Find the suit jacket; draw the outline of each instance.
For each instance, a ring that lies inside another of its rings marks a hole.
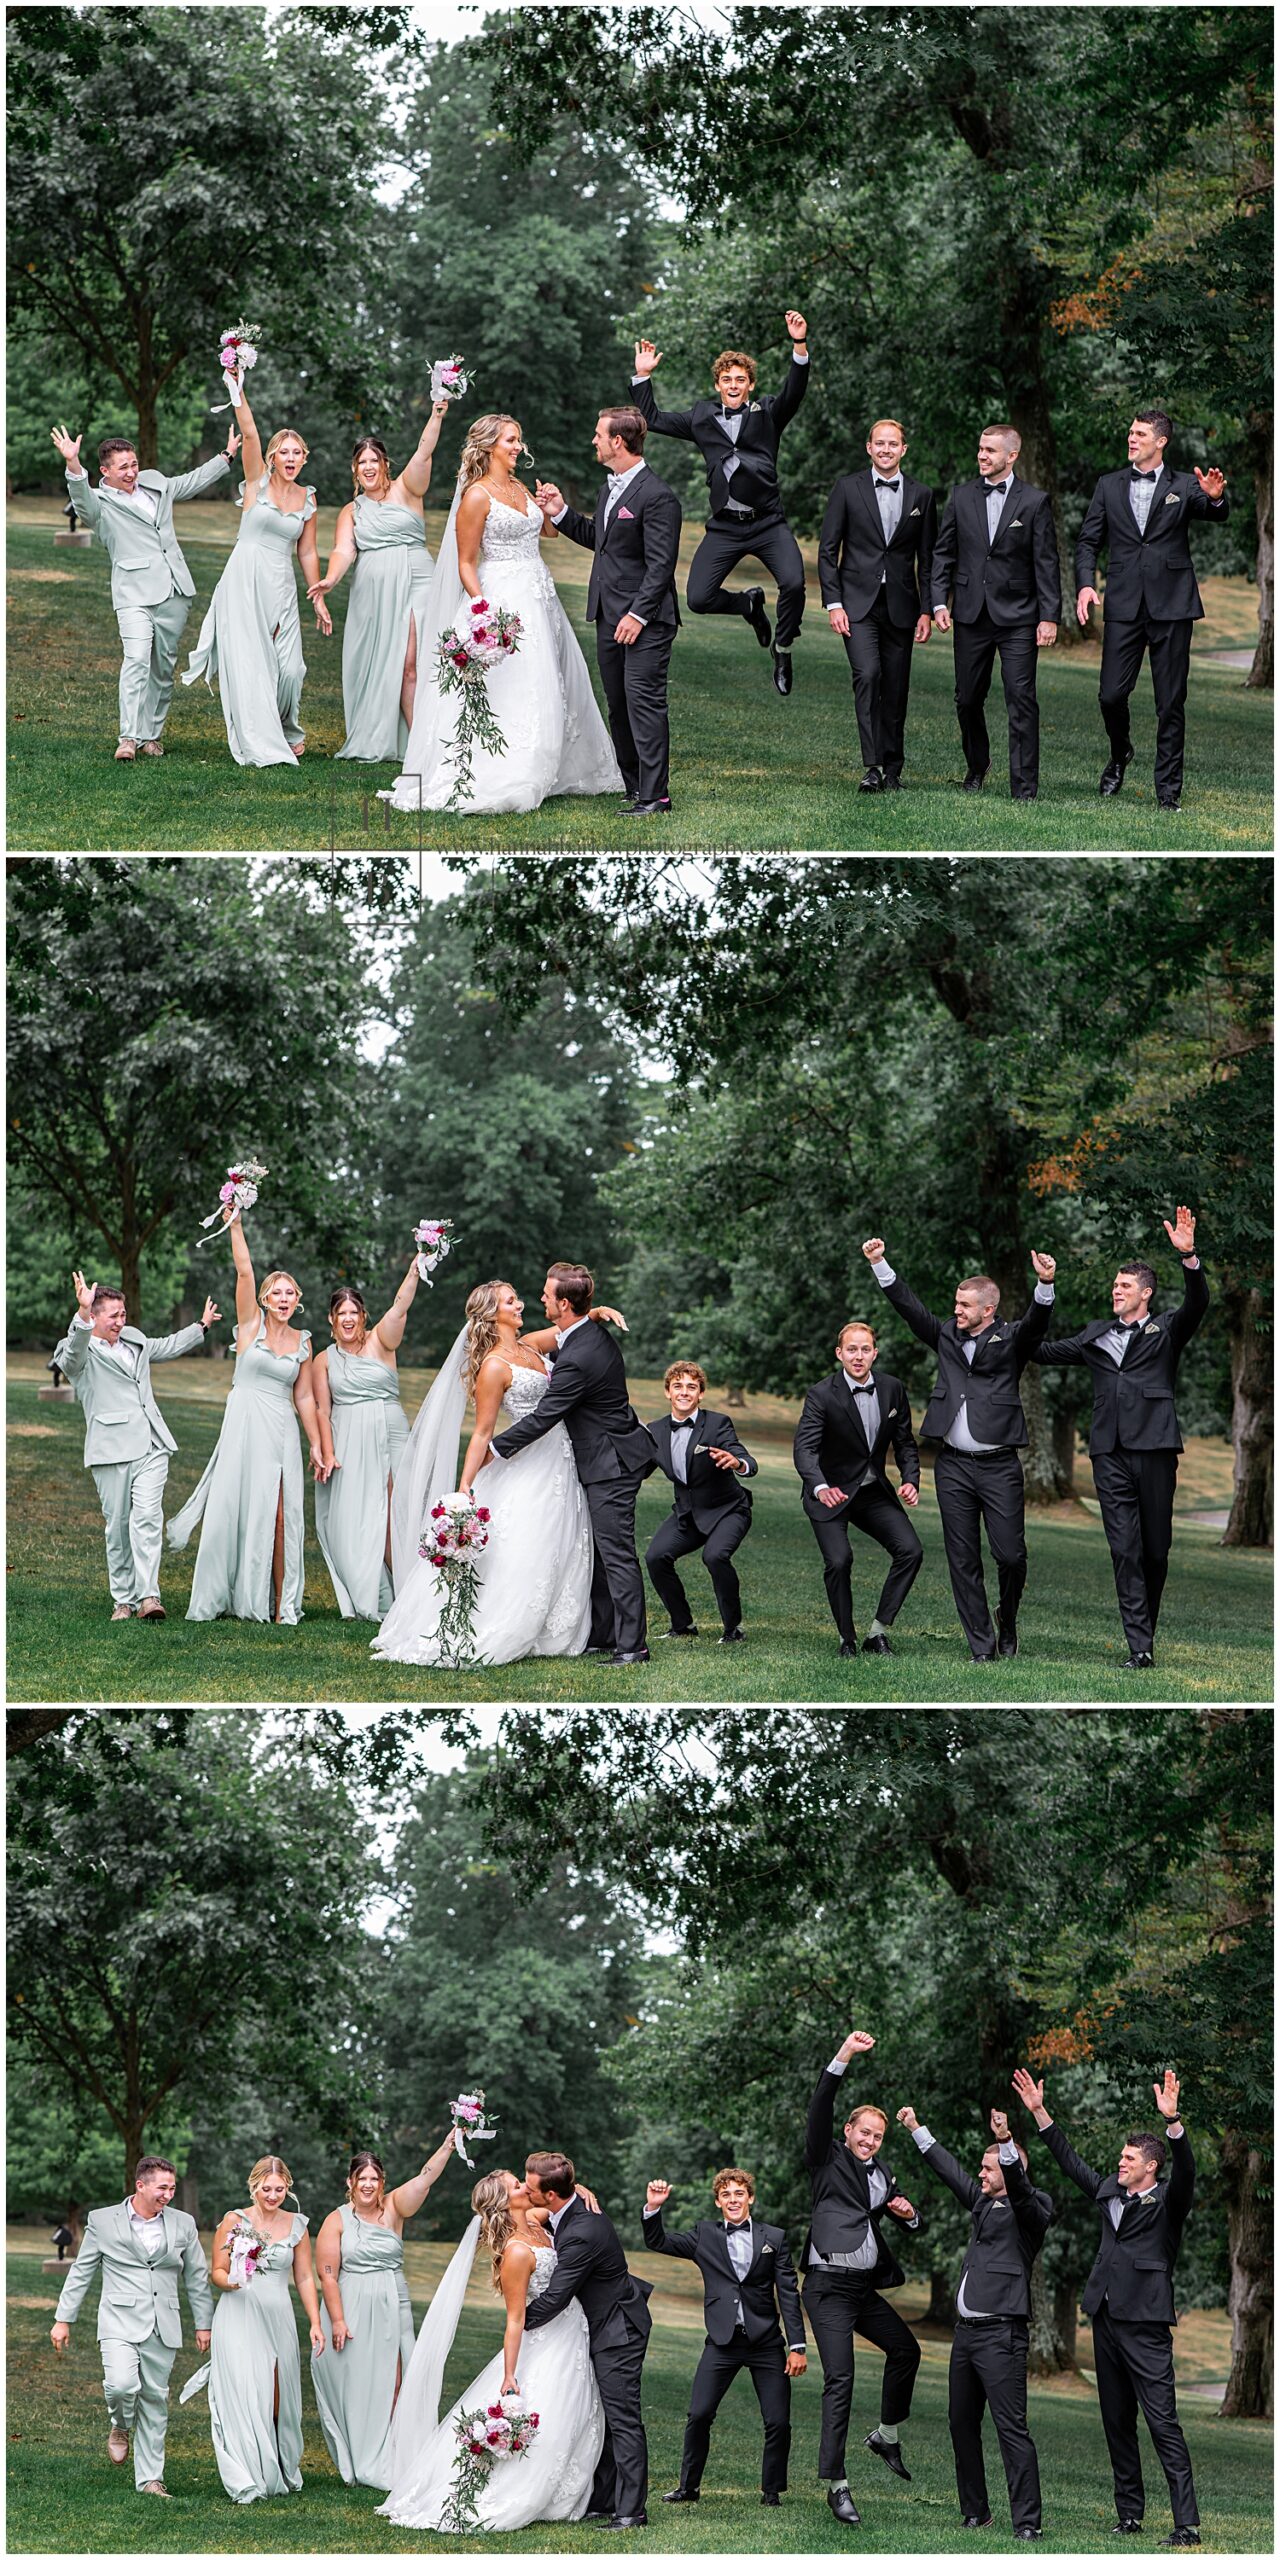
[[[1041,1365],[1085,1365],[1094,1377],[1094,1400],[1089,1446],[1090,1455],[1111,1453],[1118,1448],[1140,1451],[1183,1448],[1174,1400],[1176,1375],[1181,1353],[1209,1310],[1210,1294],[1202,1266],[1184,1272],[1184,1297],[1179,1308],[1149,1314],[1138,1334],[1131,1338],[1120,1367],[1103,1346],[1102,1337],[1114,1327],[1115,1316],[1093,1322],[1072,1337],[1040,1342],[1034,1356]]]
[[[581,2303],[589,2327],[591,2355],[628,2346],[635,2335],[647,2339],[652,2324],[647,2301],[653,2287],[631,2275],[620,2239],[610,2219],[602,2213],[591,2213],[574,2197],[554,2235],[556,2265],[545,2291],[526,2311],[526,2328],[532,2331],[552,2320],[575,2298]]]
[[[593,518],[569,507],[558,520],[559,531],[594,554],[585,617],[592,621],[605,620],[612,629],[625,614],[634,613],[652,628],[675,628],[681,623],[674,583],[682,523],[682,509],[674,491],[646,465],[627,485],[606,524],[607,481],[601,485]]]
[[[169,477],[152,470],[139,471],[138,482],[156,501],[155,523],[101,482],[96,490],[87,478],[67,473],[67,485],[78,514],[97,532],[111,563],[113,607],[153,606],[166,600],[171,593],[192,597],[196,590],[173,527],[173,504],[199,496],[229,474],[230,462],[224,453],[187,474]]]
[[[741,1442],[730,1417],[699,1408],[686,1453],[687,1483],[681,1484],[675,1476],[672,1460],[673,1417],[668,1413],[647,1426],[656,1453],[652,1463],[670,1479],[674,1488],[674,1511],[680,1519],[690,1519],[701,1534],[708,1534],[728,1511],[744,1512],[750,1518],[752,1504],[743,1474],[719,1468],[708,1453],[712,1446],[726,1449],[746,1462],[746,1478],[758,1474],[758,1463]]]
[[[824,518],[818,556],[822,605],[842,605],[851,621],[871,614],[883,589],[889,621],[897,628],[908,629],[929,606],[930,584],[938,524],[936,496],[929,487],[902,472],[901,511],[892,539],[886,547],[872,468],[841,477],[831,492]]]
[[[917,1299],[899,1276],[883,1292],[920,1340],[938,1351],[939,1373],[922,1425],[922,1437],[944,1440],[962,1401],[967,1401],[969,1429],[974,1439],[1004,1448],[1025,1445],[1028,1435],[1017,1383],[1050,1321],[1052,1305],[1033,1300],[1021,1318],[1011,1323],[1000,1316],[978,1336],[972,1364],[967,1360],[954,1316],[941,1321]]]
[[[960,2278],[965,2290],[966,2313],[1029,2318],[1031,2269],[1054,2215],[1051,2195],[1034,2187],[1020,2159],[1004,2168],[1007,2202],[986,2196],[982,2188],[940,2143],[934,2141],[920,2151],[923,2160],[971,2213],[972,2233]]]
[[[209,2329],[214,2307],[207,2266],[193,2217],[170,2206],[163,2211],[164,2244],[151,2259],[134,2236],[126,2202],[89,2213],[78,2254],[66,2276],[55,2314],[57,2321],[74,2322],[90,2287],[95,2270],[101,2268],[102,2283],[97,2323],[97,2337],[139,2343],[156,2331],[164,2345],[176,2349],[183,2344],[177,2278],[181,2271],[195,2329]]]
[[[752,2257],[746,2278],[739,2284],[730,2256],[723,2223],[700,2219],[691,2230],[667,2233],[660,2210],[642,2218],[646,2248],[695,2262],[703,2278],[706,2333],[714,2345],[728,2347],[742,2334],[750,2346],[778,2337],[780,2319],[786,2345],[805,2353],[806,2340],[797,2282],[783,2228],[752,2219]],[[741,2331],[736,2317],[740,2301],[743,2315]]]
[[[893,1495],[885,1467],[891,1444],[901,1480],[919,1485],[920,1467],[908,1396],[901,1380],[873,1366],[879,1421],[868,1447],[855,1399],[848,1386],[841,1369],[808,1390],[793,1444],[794,1463],[801,1478],[803,1507],[812,1520],[837,1516],[817,1499],[817,1486],[823,1482],[851,1498],[870,1464],[882,1489]]]
[[[758,514],[782,512],[777,462],[781,433],[803,399],[808,386],[809,364],[792,360],[779,393],[754,395],[746,403],[736,441],[721,426],[722,403],[718,395],[694,402],[690,408],[677,411],[659,410],[649,377],[632,382],[632,397],[653,431],[695,443],[707,464],[710,505],[713,514],[720,514],[728,497]],[[723,466],[736,452],[739,468],[727,478]]]
[[[509,1460],[559,1422],[565,1423],[581,1483],[586,1484],[648,1474],[654,1458],[653,1441],[628,1401],[625,1368],[620,1351],[601,1323],[588,1321],[576,1328],[554,1356],[551,1383],[532,1413],[500,1434],[491,1444],[499,1456]]]
[[[86,1416],[85,1467],[142,1459],[156,1445],[172,1454],[177,1446],[155,1403],[150,1377],[150,1362],[175,1359],[197,1349],[204,1341],[204,1328],[197,1323],[167,1337],[148,1338],[132,1325],[123,1327],[120,1337],[136,1354],[136,1375],[132,1379],[122,1365],[97,1345],[90,1328],[74,1322],[54,1354],[56,1365],[70,1381]]]
[[[1127,2200],[1117,2230],[1108,2211],[1112,2200],[1125,2194],[1114,2173],[1100,2177],[1077,2155],[1055,2122],[1041,2130],[1052,2156],[1083,2193],[1098,2204],[1101,2220],[1100,2247],[1081,2299],[1082,2311],[1091,2318],[1104,2301],[1113,2320],[1176,2325],[1172,2278],[1183,2229],[1194,2198],[1195,2166],[1188,2135],[1170,2142],[1170,2173],[1147,2199]]]
[[[1228,495],[1210,501],[1192,473],[1162,468],[1148,513],[1145,534],[1140,534],[1130,501],[1131,471],[1129,465],[1099,477],[1078,536],[1076,555],[1076,587],[1095,586],[1098,553],[1105,548],[1109,557],[1103,609],[1109,618],[1203,619],[1203,608],[1190,554],[1188,528],[1194,518],[1226,519],[1230,512]]]
[[[984,605],[994,623],[1004,628],[1028,621],[1058,621],[1061,617],[1061,578],[1051,505],[1047,493],[1014,477],[1007,492],[994,541],[988,546],[986,488],[980,477],[956,486],[949,497],[940,525],[932,563],[932,601],[934,609],[950,600],[954,621],[965,624],[978,620]]]
[[[883,2204],[871,2211],[867,2168],[854,2158],[834,2129],[835,2102],[845,2085],[844,2076],[824,2068],[809,2108],[804,2158],[811,2177],[811,2223],[802,2248],[801,2265],[806,2284],[825,2271],[809,2267],[811,2245],[822,2255],[853,2250],[860,2245],[869,2222],[875,2230],[878,2252],[875,2267],[867,2272],[875,2289],[891,2289],[905,2282],[904,2272],[888,2246],[881,2225],[893,2198],[903,2193],[892,2173],[876,2162],[887,2182]],[[922,2234],[926,2225],[918,2212],[911,2222],[895,2216],[898,2227]],[[832,2273],[842,2279],[847,2271],[836,2268]]]

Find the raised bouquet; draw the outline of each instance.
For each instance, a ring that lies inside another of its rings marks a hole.
[[[451,1251],[454,1240],[452,1221],[447,1219],[423,1219],[413,1230],[413,1240],[418,1247],[417,1268],[420,1278],[430,1287],[434,1272]]]
[[[260,1183],[267,1177],[268,1167],[251,1159],[231,1166],[220,1190],[218,1207],[200,1222],[202,1229],[223,1225],[223,1209],[229,1207],[234,1211],[231,1223],[247,1208],[251,1208],[258,1198]],[[207,1236],[197,1239],[197,1249],[203,1242],[215,1240]]]
[[[246,372],[256,365],[258,358],[257,340],[261,332],[243,320],[221,333],[218,360],[230,397],[230,403],[219,404],[209,414],[223,414],[229,404],[237,410],[241,405],[241,392]]]
[[[454,782],[447,806],[458,809],[470,796],[472,784],[472,758],[477,745],[493,756],[503,755],[507,744],[488,701],[487,670],[516,653],[524,631],[519,615],[482,597],[473,600],[465,624],[440,633],[437,645],[437,677],[441,695],[459,695],[457,723],[446,760],[454,767]]]
[[[456,354],[433,363],[431,371],[431,397],[434,404],[442,400],[455,401],[464,397],[470,385],[470,377],[461,357]]]
[[[466,2140],[487,2141],[495,2139],[498,2119],[488,2114],[485,2108],[483,2090],[472,2093],[462,2093],[450,2102],[454,2147],[457,2154],[468,2168],[474,2168],[475,2164],[466,2148]]]
[[[439,1571],[445,1588],[437,1628],[442,1667],[468,1669],[480,1667],[474,1641],[473,1622],[478,1589],[477,1556],[489,1542],[489,1508],[475,1505],[470,1495],[453,1494],[434,1504],[420,1540],[419,1555]]]
[[[540,2422],[538,2414],[527,2409],[520,2395],[512,2393],[488,2407],[461,2413],[453,2424],[458,2446],[450,2492],[441,2514],[441,2530],[454,2533],[470,2533],[483,2529],[478,2514],[479,2499],[495,2464],[528,2454],[536,2439]]]

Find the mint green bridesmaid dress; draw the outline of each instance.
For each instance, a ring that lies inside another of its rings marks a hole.
[[[316,512],[315,488],[307,486],[304,506],[298,511],[281,510],[269,495],[269,473],[263,472],[251,497],[247,482],[241,482],[241,520],[234,548],[216,586],[196,646],[181,682],[189,687],[202,675],[210,689],[217,674],[229,747],[235,761],[242,766],[295,765],[294,747],[303,745],[305,734],[299,720],[305,670],[294,556],[304,525]]]
[[[378,501],[361,494],[354,500],[354,524],[358,556],[344,630],[342,666],[346,737],[336,756],[363,761],[403,760],[410,730],[401,710],[400,697],[411,613],[416,619],[419,669],[423,663],[425,606],[432,573],[423,519],[415,511],[390,500]]]
[[[290,2281],[293,2251],[307,2227],[307,2216],[296,2213],[288,2237],[270,2242],[250,2284],[219,2293],[212,2321],[208,2397],[214,2451],[224,2490],[239,2505],[301,2490],[302,2424],[300,2357]],[[280,2388],[278,2416],[272,2417],[276,2377]]]
[[[235,1373],[216,1448],[192,1496],[166,1527],[170,1548],[183,1549],[198,1521],[203,1523],[187,1619],[203,1622],[221,1617],[266,1621],[272,1616],[272,1563],[279,1496],[283,1489],[285,1559],[278,1623],[296,1625],[303,1614],[304,1476],[299,1426],[292,1397],[300,1369],[310,1350],[310,1334],[301,1333],[296,1354],[273,1354],[265,1344],[265,1313],[252,1343],[236,1354]]]
[[[312,2356],[312,2378],[326,2446],[343,2480],[389,2490],[392,2476],[388,2439],[397,2390],[415,2346],[411,2306],[403,2265],[403,2239],[387,2227],[366,2223],[348,2203],[340,2208],[342,2231],[339,2282],[343,2313],[352,2335],[340,2353],[333,2348],[330,2314],[322,2302],[321,2319],[326,2341],[325,2353]]]
[[[410,1436],[410,1425],[399,1399],[397,1374],[372,1357],[347,1354],[334,1342],[327,1351],[334,1448],[341,1465],[327,1484],[316,1483],[316,1530],[343,1618],[366,1618],[380,1623],[391,1605],[394,1590],[385,1560],[388,1519],[388,1490]]]

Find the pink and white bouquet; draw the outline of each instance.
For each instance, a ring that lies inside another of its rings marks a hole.
[[[472,2093],[462,2093],[450,2102],[454,2147],[457,2155],[469,2169],[476,2165],[465,2147],[467,2141],[490,2141],[495,2139],[498,2119],[486,2112],[483,2090]]]
[[[241,392],[246,372],[256,365],[258,358],[257,340],[261,332],[243,320],[221,333],[218,360],[230,398],[230,405],[237,409],[241,406]],[[212,410],[210,414],[223,414],[229,404],[224,402]]]
[[[254,1206],[259,1195],[259,1184],[267,1177],[268,1167],[250,1159],[231,1166],[219,1193],[219,1206],[200,1222],[202,1229],[223,1225],[223,1208],[231,1207],[233,1214],[231,1224],[245,1209]],[[203,1235],[197,1242],[197,1250],[203,1242],[215,1240]]]
[[[442,400],[455,401],[465,397],[471,378],[461,357],[455,354],[432,364],[430,389],[433,404]]]
[[[476,747],[495,757],[505,753],[506,741],[490,707],[486,680],[488,670],[517,652],[524,630],[519,614],[480,597],[472,601],[465,623],[440,633],[437,644],[437,679],[441,695],[459,695],[457,723],[446,759],[455,769],[453,786],[447,806],[457,809],[471,795],[472,759]]]
[[[478,1590],[477,1557],[489,1542],[489,1508],[475,1505],[470,1494],[453,1494],[434,1504],[420,1539],[419,1556],[439,1571],[444,1587],[437,1632],[442,1668],[471,1669],[481,1667],[475,1648],[473,1622]]]
[[[264,2237],[246,2222],[236,2227],[232,2238],[228,2271],[232,2284],[247,2288],[262,2268],[268,2245]]]
[[[454,1242],[453,1223],[448,1219],[423,1219],[413,1230],[413,1240],[418,1247],[417,1266],[419,1276],[428,1286],[432,1285],[432,1275],[451,1250]]]
[[[480,2531],[479,2500],[494,2464],[526,2455],[535,2443],[540,2423],[538,2413],[528,2410],[520,2394],[510,2393],[487,2408],[462,2412],[453,2423],[459,2450],[455,2458],[452,2487],[441,2516],[441,2530],[456,2533]]]

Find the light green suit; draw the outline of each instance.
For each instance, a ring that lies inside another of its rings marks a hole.
[[[124,1326],[120,1339],[132,1356],[132,1370],[94,1338],[91,1326],[77,1315],[54,1355],[57,1366],[71,1382],[86,1418],[85,1465],[93,1471],[103,1513],[110,1588],[114,1604],[133,1606],[158,1594],[163,1531],[163,1498],[169,1459],[176,1445],[156,1405],[150,1378],[150,1361],[175,1359],[197,1349],[205,1339],[199,1322],[167,1337],[147,1338],[136,1327]]]
[[[119,693],[120,736],[140,742],[159,738],[168,714],[180,641],[195,586],[173,529],[173,505],[200,495],[230,473],[229,459],[223,453],[190,473],[170,478],[150,469],[139,473],[137,485],[154,501],[154,521],[144,509],[101,482],[95,490],[85,474],[67,470],[67,484],[78,513],[97,532],[112,566],[112,597],[124,650]]]
[[[212,2327],[213,2305],[207,2266],[194,2218],[169,2206],[160,2217],[164,2237],[153,2258],[136,2237],[127,2202],[89,2214],[79,2252],[67,2275],[56,2311],[56,2320],[74,2323],[99,2266],[102,2280],[96,2332],[102,2352],[105,2396],[112,2425],[133,2433],[136,2486],[163,2477],[169,2376],[182,2336],[177,2277],[181,2271],[195,2328],[200,2332]]]

